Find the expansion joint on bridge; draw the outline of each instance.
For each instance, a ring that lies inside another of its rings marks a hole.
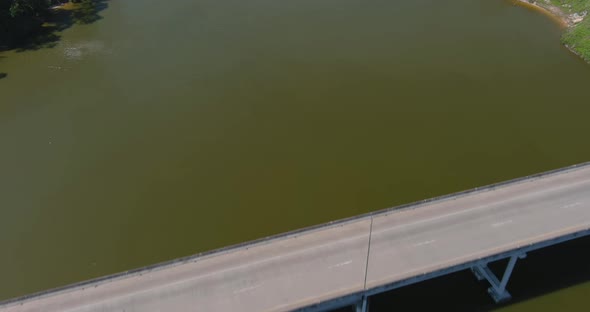
[[[493,299],[497,303],[506,301],[511,299],[511,295],[506,289],[506,287],[518,258],[523,259],[526,257],[526,254],[520,254],[516,255],[512,255],[510,258],[501,280],[490,270],[486,263],[480,263],[472,267],[471,270],[479,281],[480,280],[486,279],[489,283],[492,286],[488,288],[488,292]]]

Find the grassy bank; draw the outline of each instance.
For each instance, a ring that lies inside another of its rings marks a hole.
[[[568,27],[562,38],[562,43],[585,60],[590,63],[590,0],[525,0],[528,2],[544,8],[561,18]]]
[[[571,49],[578,54],[588,62],[590,62],[590,18],[586,18],[584,21],[572,27],[564,34],[562,38],[562,42]]]

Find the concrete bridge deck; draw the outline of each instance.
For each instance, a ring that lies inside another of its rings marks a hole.
[[[255,242],[137,270],[1,303],[0,312],[33,311],[75,311],[84,312],[107,311],[258,311],[319,310],[353,303],[369,295],[454,271],[471,268],[479,278],[487,278],[492,285],[489,291],[499,299],[508,298],[504,289],[516,258],[531,250],[588,234],[590,227],[590,163],[405,206],[400,209],[391,209],[319,226]],[[512,265],[503,279],[490,276],[486,264],[491,261],[510,257]]]

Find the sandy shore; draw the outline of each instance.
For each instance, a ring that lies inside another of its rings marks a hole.
[[[546,2],[542,0],[526,0],[514,0],[514,4],[522,6],[529,9],[537,11],[547,16],[557,23],[561,27],[564,29],[568,29],[573,27],[577,24],[583,20],[586,14],[581,16],[579,14],[575,14],[569,15],[560,8],[556,6]],[[584,58],[580,53],[567,44],[564,44],[565,47],[574,54],[582,58]]]
[[[529,9],[534,10],[543,14],[547,16],[564,28],[568,28],[574,25],[574,24],[570,17],[558,7],[548,3],[535,1],[530,2],[527,0],[515,0],[514,4],[522,6]]]
[[[72,10],[76,8],[78,4],[70,2],[65,2],[62,4],[56,5],[51,7],[50,9],[53,10]]]

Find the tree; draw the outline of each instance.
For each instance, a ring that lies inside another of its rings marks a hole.
[[[44,17],[48,15],[49,9],[54,0],[0,0],[0,47],[5,46],[28,36],[35,31],[42,25]]]

